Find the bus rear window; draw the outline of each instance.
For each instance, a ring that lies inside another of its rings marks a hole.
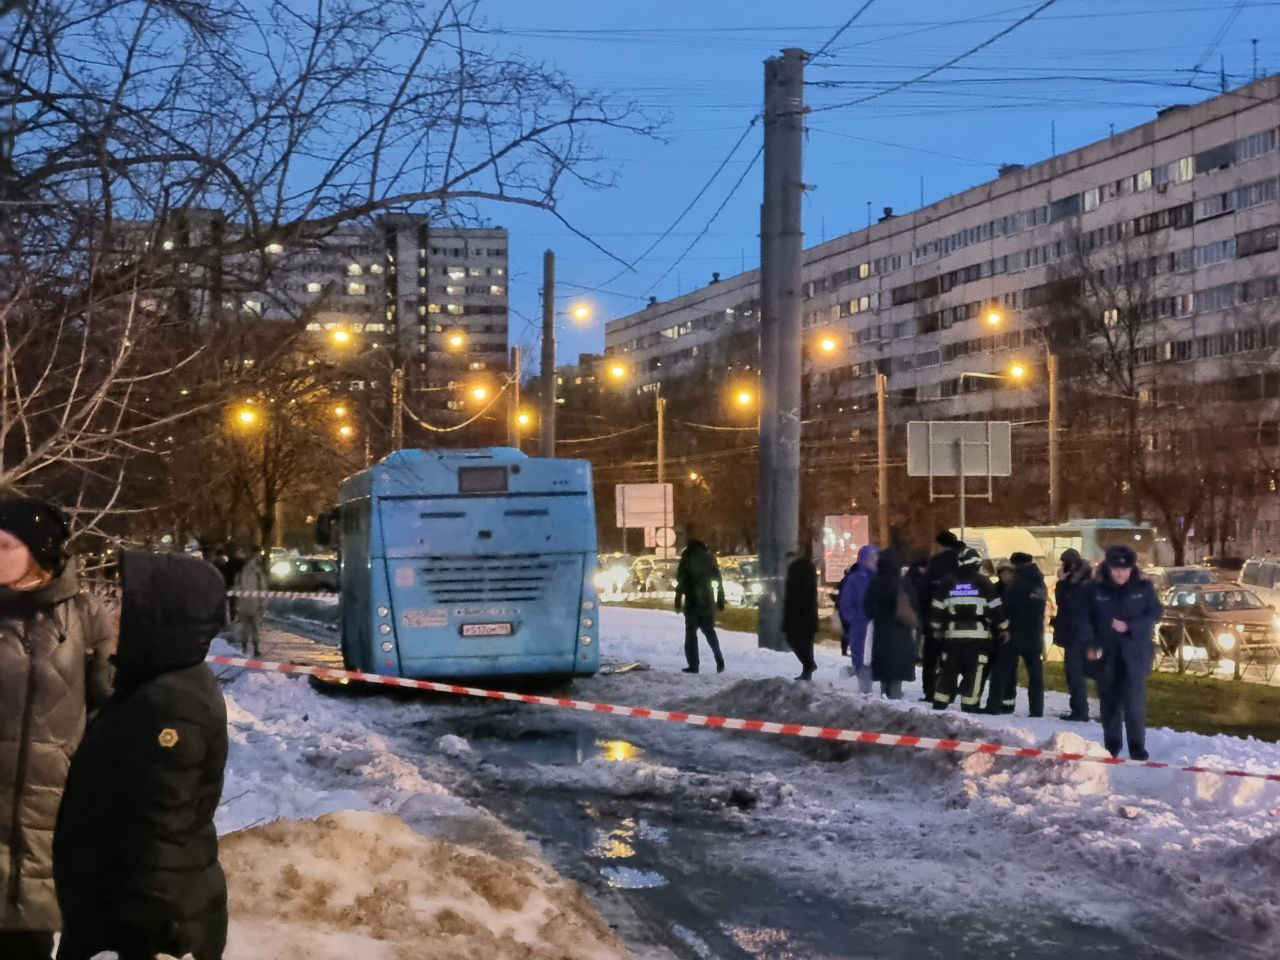
[[[507,471],[505,467],[460,467],[458,473],[458,489],[460,494],[503,493],[507,492]]]

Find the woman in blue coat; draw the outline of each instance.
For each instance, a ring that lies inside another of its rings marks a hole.
[[[1118,545],[1107,548],[1102,564],[1086,598],[1088,615],[1084,628],[1084,648],[1088,661],[1102,665],[1098,682],[1104,734],[1104,745],[1113,757],[1119,756],[1126,734],[1131,759],[1144,761],[1149,758],[1145,745],[1146,695],[1148,678],[1154,662],[1154,632],[1164,612],[1152,584],[1138,571],[1136,553],[1127,546]]]
[[[858,679],[859,691],[864,694],[871,694],[873,681],[870,659],[866,656],[865,641],[869,619],[864,611],[864,599],[877,569],[880,548],[873,544],[867,544],[860,548],[855,565],[843,579],[838,593],[837,604],[847,643],[854,673]]]

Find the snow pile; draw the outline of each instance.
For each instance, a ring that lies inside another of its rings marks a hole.
[[[221,858],[229,880],[231,923],[227,955],[238,960],[385,960],[410,957],[421,960],[484,956],[488,960],[608,960],[627,957],[625,949],[586,901],[576,885],[556,877],[548,868],[526,861],[509,861],[421,836],[397,818],[379,814],[347,812],[307,821],[278,821],[224,837]]]

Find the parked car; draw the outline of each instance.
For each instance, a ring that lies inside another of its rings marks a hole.
[[[1153,568],[1148,572],[1157,590],[1162,591],[1174,586],[1218,583],[1222,581],[1213,571],[1203,567],[1195,566],[1162,567]]]
[[[339,568],[335,559],[324,557],[305,557],[273,556],[268,569],[268,581],[270,590],[308,592],[339,592]]]
[[[1280,621],[1274,609],[1253,592],[1229,583],[1186,584],[1169,588],[1164,595],[1165,613],[1158,632],[1158,640],[1165,654],[1176,657],[1181,645],[1184,660],[1236,661],[1280,659]]]
[[[720,561],[726,603],[733,606],[747,607],[758,606],[760,597],[763,592],[763,582],[759,559],[755,556],[722,557]]]
[[[632,559],[624,554],[599,555],[597,572],[593,576],[593,585],[601,598],[618,598],[634,590],[635,586],[632,570]]]
[[[1271,557],[1251,558],[1244,563],[1237,579],[1239,585],[1254,592],[1266,603],[1280,605],[1280,559]]]

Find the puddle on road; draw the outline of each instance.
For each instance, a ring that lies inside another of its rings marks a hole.
[[[466,737],[477,751],[496,763],[524,763],[541,766],[577,766],[594,759],[620,763],[639,762],[646,756],[644,750],[625,740],[599,738],[585,730],[526,730],[513,733],[484,730],[467,731]]]

